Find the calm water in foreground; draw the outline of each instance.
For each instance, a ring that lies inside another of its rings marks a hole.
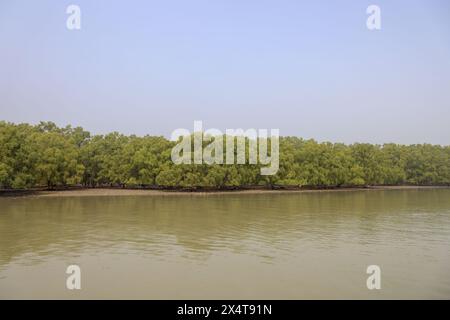
[[[205,298],[245,299],[362,298],[450,298],[450,189],[417,190],[354,191],[309,193],[142,196],[96,197],[58,197],[0,198],[0,298],[135,298],[152,299]],[[81,267],[81,290],[66,290],[66,267],[74,263]],[[372,264],[381,266],[381,290],[368,290],[366,286],[366,267]]]

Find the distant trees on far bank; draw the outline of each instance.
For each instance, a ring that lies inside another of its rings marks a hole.
[[[295,137],[280,137],[280,168],[275,176],[261,176],[259,165],[220,165],[216,164],[174,165],[171,159],[171,151],[175,143],[162,137],[152,136],[139,137],[134,135],[126,136],[115,132],[105,135],[93,135],[79,127],[73,128],[69,126],[60,128],[51,122],[42,122],[38,125],[18,124],[0,122],[0,189],[20,189],[36,187],[45,187],[52,188],[65,186],[80,185],[88,187],[105,186],[120,186],[125,187],[142,186],[180,188],[206,187],[215,188],[253,186],[304,186],[327,187],[374,185],[450,185],[450,146],[443,146],[426,144],[408,145],[389,144],[379,145],[359,143],[349,145],[329,142],[320,143]]]

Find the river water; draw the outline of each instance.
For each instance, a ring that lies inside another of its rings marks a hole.
[[[123,298],[130,299],[358,299],[427,298],[450,299],[450,189],[410,189],[404,190],[382,190],[290,193],[182,195],[153,196],[37,197],[0,198],[0,299],[18,298],[97,299]],[[68,290],[66,268],[75,264],[81,268],[81,290]],[[368,290],[366,281],[369,276],[366,272],[369,265],[380,266],[381,289]]]

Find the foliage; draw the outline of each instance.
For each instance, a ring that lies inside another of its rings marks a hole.
[[[339,143],[319,142],[293,137],[280,138],[280,166],[276,176],[260,176],[260,165],[215,164],[175,165],[171,159],[171,151],[175,143],[161,137],[149,136],[139,137],[134,135],[126,136],[115,132],[105,135],[91,135],[80,127],[74,128],[70,126],[59,128],[52,122],[42,122],[38,125],[18,124],[0,122],[0,188],[28,188],[40,186],[51,188],[70,185],[97,186],[109,186],[180,187],[207,187],[216,188],[264,185],[303,186],[328,187],[371,185],[450,185],[450,147],[429,144],[405,145],[390,144],[378,145],[359,143],[348,145]]]

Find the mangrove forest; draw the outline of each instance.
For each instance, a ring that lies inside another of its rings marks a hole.
[[[42,122],[36,125],[10,123],[2,121],[0,125],[0,189],[52,188],[73,186],[88,187],[110,186],[116,187],[181,188],[209,188],[220,189],[256,186],[271,188],[279,186],[290,187],[334,187],[380,185],[450,185],[450,146],[425,144],[403,145],[388,143],[381,145],[362,143],[346,144],[340,143],[320,142],[294,137],[279,137],[279,169],[275,175],[265,176],[260,174],[260,165],[246,164],[174,164],[171,158],[171,150],[177,143],[160,136],[148,136],[125,135],[115,132],[104,135],[92,135],[80,127],[67,126],[62,128],[51,122]]]

